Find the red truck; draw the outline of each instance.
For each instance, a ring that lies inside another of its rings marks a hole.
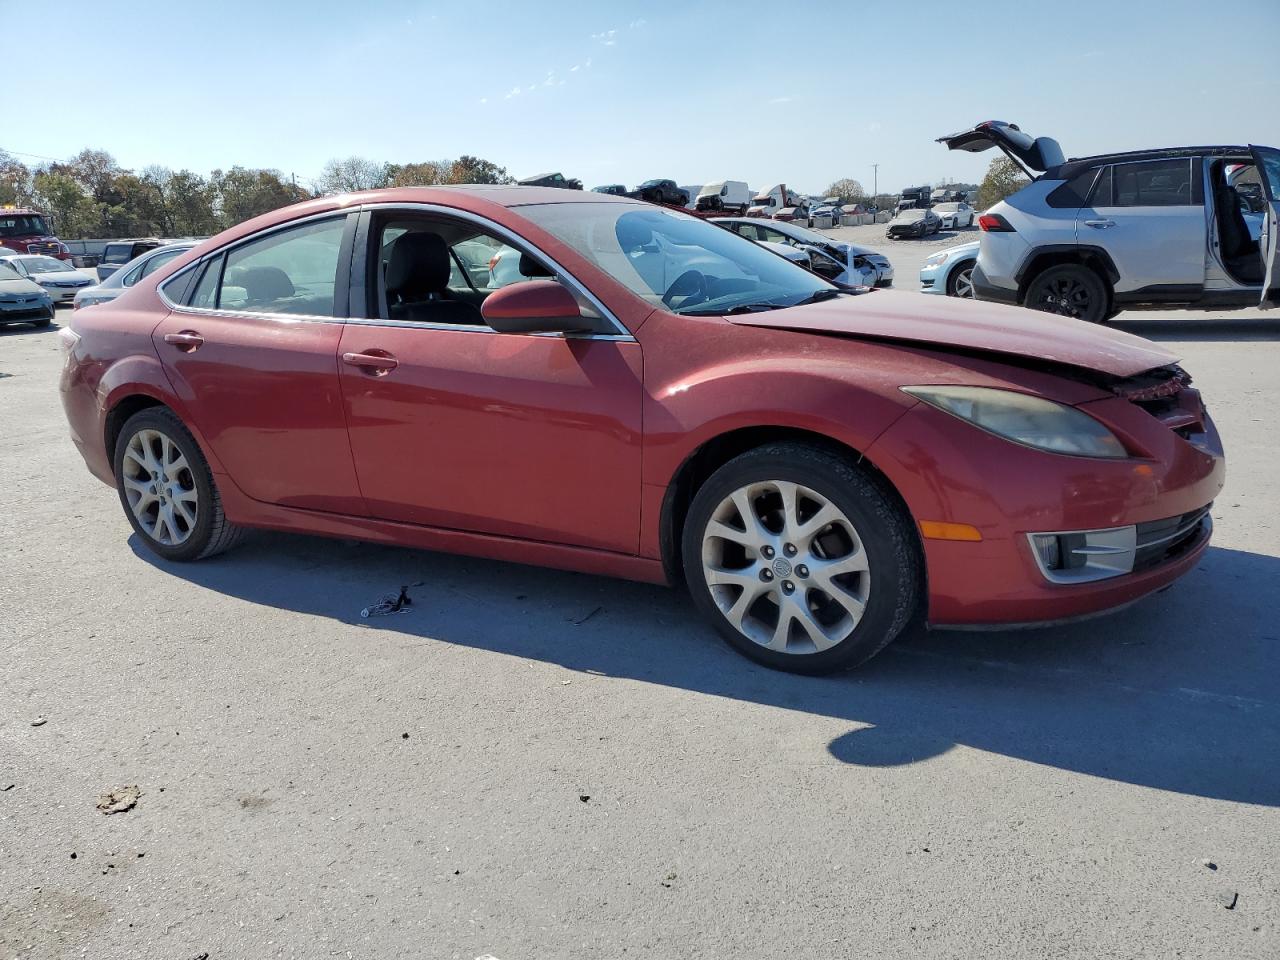
[[[39,211],[10,205],[0,206],[0,247],[22,254],[40,254],[54,257],[61,260],[69,260],[72,256],[68,246],[53,236],[51,218]]]

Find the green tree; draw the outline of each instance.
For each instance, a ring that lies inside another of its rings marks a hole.
[[[33,176],[34,202],[54,217],[56,230],[62,239],[77,239],[95,236],[99,229],[102,221],[102,205],[89,196],[82,185],[73,177],[65,173],[47,170],[38,172]]]
[[[999,201],[1011,195],[1026,186],[1029,182],[1020,169],[1012,160],[1003,157],[992,160],[984,179],[978,188],[975,205],[978,210],[985,210]]]
[[[388,186],[398,187],[409,186],[428,186],[450,182],[454,161],[446,160],[400,164],[388,164]]]
[[[34,202],[31,171],[23,163],[4,151],[0,151],[0,205],[9,204],[20,206],[27,206]]]
[[[866,202],[865,190],[859,181],[851,178],[842,178],[831,184],[827,189],[824,196],[839,198],[842,203],[853,203]]]
[[[463,155],[453,162],[446,182],[457,184],[510,184],[515,182],[514,178],[508,175],[507,170],[489,161],[467,155]]]
[[[215,198],[215,211],[221,228],[228,227],[305,198],[306,195],[284,181],[278,171],[264,169],[252,170],[236,166],[225,172],[216,169],[210,176],[210,186]]]

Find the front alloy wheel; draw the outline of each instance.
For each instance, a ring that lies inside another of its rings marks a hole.
[[[955,297],[973,299],[975,295],[972,276],[975,262],[969,261],[955,269],[948,279],[948,295]]]
[[[806,653],[828,650],[847,637],[863,617],[870,589],[869,559],[851,520],[820,494],[795,482],[769,480],[740,487],[721,501],[704,531],[702,547],[703,575],[718,609],[738,631],[767,649],[782,653]]]
[[[696,605],[708,616],[731,645],[750,658],[777,669],[817,674],[854,666],[871,657],[897,636],[917,611],[921,593],[918,543],[909,519],[880,480],[837,452],[801,443],[777,443],[746,452],[718,469],[697,491],[685,523],[682,546],[686,578]]]

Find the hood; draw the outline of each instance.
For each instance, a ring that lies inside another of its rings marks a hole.
[[[88,284],[93,282],[92,278],[78,271],[54,271],[28,274],[36,283],[45,284],[80,285]]]
[[[906,292],[880,291],[803,306],[727,317],[730,322],[741,325],[910,343],[921,346],[967,350],[1067,365],[1125,378],[1175,362],[1178,358],[1156,343],[1108,328],[1029,309],[954,298],[929,298]]]
[[[0,278],[0,300],[5,300],[15,297],[23,297],[40,295],[44,294],[43,289],[35,283],[25,278],[5,279]]]

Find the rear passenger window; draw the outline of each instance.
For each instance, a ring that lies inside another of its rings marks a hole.
[[[208,262],[202,269],[203,271],[188,305],[194,307],[210,309],[216,307],[216,297],[223,258],[219,256]]]
[[[230,250],[218,289],[216,307],[225,310],[329,317],[334,315],[334,295],[339,257],[346,219],[345,215],[279,231]]]
[[[1193,206],[1191,183],[1191,162],[1188,158],[1113,165],[1113,206]]]

